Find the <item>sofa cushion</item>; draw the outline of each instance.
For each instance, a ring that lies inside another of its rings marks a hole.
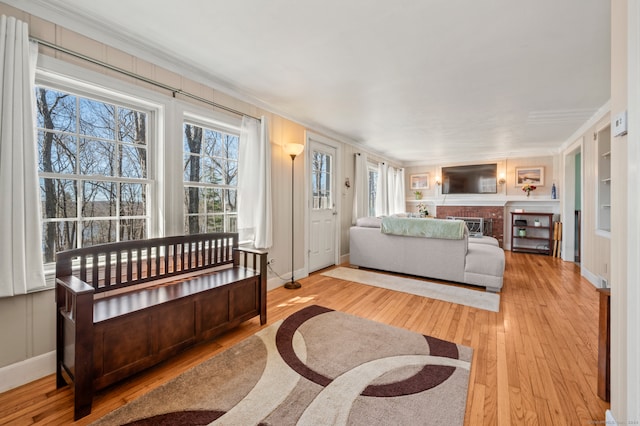
[[[382,219],[383,218],[377,217],[360,217],[362,218],[358,218],[356,222],[356,226],[362,227],[379,228],[381,227]]]
[[[499,243],[497,239],[493,237],[486,236],[476,237],[470,236],[469,241],[470,244],[474,243],[475,244],[485,244],[492,245],[498,247],[499,247]]]
[[[502,249],[491,244],[474,244],[472,243],[468,245],[468,249],[465,261],[465,282],[470,284],[486,286],[488,290],[499,291],[503,283],[503,277],[505,266],[505,257]]]

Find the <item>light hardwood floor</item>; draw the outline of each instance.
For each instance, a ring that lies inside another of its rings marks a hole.
[[[506,252],[505,284],[501,294],[500,312],[496,313],[325,277],[317,273],[301,281],[304,287],[298,290],[277,289],[268,293],[269,324],[284,318],[305,305],[317,304],[472,347],[474,351],[465,424],[470,425],[506,425],[510,424],[553,425],[585,425],[602,423],[609,405],[596,396],[598,308],[598,296],[593,286],[579,275],[579,267],[552,257]],[[91,415],[75,424],[87,424],[176,376],[187,369],[224,350],[260,329],[258,320],[254,319],[213,341],[199,345],[162,364],[98,393],[95,398]],[[52,375],[0,395],[0,424],[22,425],[41,424],[72,424],[72,391],[67,387],[57,390]]]

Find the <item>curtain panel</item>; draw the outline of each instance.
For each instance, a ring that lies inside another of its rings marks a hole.
[[[396,181],[396,177],[395,168],[391,167],[387,167],[387,214],[391,215],[395,213],[395,207],[394,198]]]
[[[404,184],[404,169],[399,169],[392,167],[387,167],[386,201],[387,215],[403,213],[406,211],[405,203]]]
[[[34,87],[38,45],[29,41],[27,24],[12,17],[2,15],[0,19],[0,206],[0,236],[0,297],[4,297],[23,294],[46,287],[42,254],[42,239],[40,193],[38,174],[37,142],[35,136],[35,108]]]
[[[259,121],[245,116],[242,120],[239,144],[238,201],[238,230],[241,241],[252,241],[255,247],[261,249],[271,248],[272,244],[271,158],[271,150],[266,116]]]
[[[384,163],[378,163],[378,174],[376,198],[376,216],[384,216],[402,213],[406,211],[405,203],[404,184],[404,169],[397,169]]]
[[[392,191],[390,191],[390,214],[398,214],[406,212],[405,187],[405,181],[404,168],[394,169],[394,186]]]

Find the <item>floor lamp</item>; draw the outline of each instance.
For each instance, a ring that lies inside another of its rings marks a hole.
[[[296,289],[301,288],[301,284],[294,280],[294,214],[295,210],[294,205],[294,161],[296,156],[302,153],[304,149],[304,145],[295,143],[285,144],[284,147],[285,152],[290,155],[292,161],[291,172],[291,181],[292,203],[291,212],[292,210],[291,221],[291,280],[283,285],[287,289]]]

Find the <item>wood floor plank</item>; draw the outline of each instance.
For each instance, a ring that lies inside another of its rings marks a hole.
[[[507,349],[504,332],[498,332],[497,335],[496,360],[497,390],[496,394],[497,400],[497,425],[506,425],[510,424],[510,408],[509,385],[508,375],[509,371],[508,366],[508,358]]]
[[[506,252],[505,284],[501,292],[500,312],[496,313],[327,277],[318,273],[301,280],[302,288],[298,290],[279,288],[268,293],[268,324],[273,324],[305,306],[316,304],[469,346],[474,349],[465,425],[512,425],[528,424],[551,425],[602,423],[609,405],[596,396],[598,296],[593,286],[581,276],[579,266],[548,256]],[[212,341],[198,345],[163,363],[97,393],[91,415],[74,424],[85,425],[159,386],[207,359],[229,348],[263,328],[255,318]],[[55,377],[51,375],[0,395],[0,425],[60,425],[73,423],[73,391],[68,387],[55,390]]]

